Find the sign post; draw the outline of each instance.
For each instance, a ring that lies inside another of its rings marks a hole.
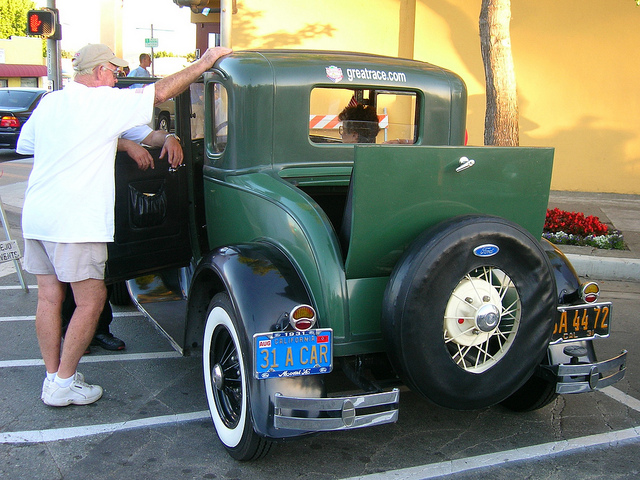
[[[56,0],[47,0],[47,5],[52,11],[56,12],[56,20],[57,34],[53,37],[47,39],[47,60],[48,76],[49,82],[53,84],[52,90],[61,90],[62,88],[61,48],[60,45],[61,34],[59,21],[57,17]]]
[[[151,76],[155,78],[155,63],[154,48],[158,46],[158,39],[153,37],[154,31],[153,24],[151,24],[150,29],[150,38],[145,38],[145,48],[151,48],[151,70],[152,68]]]
[[[21,256],[17,242],[11,238],[6,215],[0,198],[0,214],[7,241],[0,241],[0,264],[9,261],[13,261],[21,286],[27,294],[29,291],[28,287],[24,279],[19,261],[18,260]]]

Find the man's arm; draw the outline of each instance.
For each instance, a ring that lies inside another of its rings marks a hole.
[[[183,163],[183,151],[177,136],[170,134],[163,130],[155,130],[150,133],[143,141],[144,144],[154,147],[163,147],[159,157],[161,159],[167,156],[167,161],[174,169]]]
[[[118,138],[117,150],[126,152],[137,164],[140,170],[147,170],[149,167],[154,168],[154,161],[151,155],[145,148],[131,140],[123,138]]]
[[[141,143],[154,147],[163,147],[159,158],[163,158],[167,155],[167,161],[174,169],[183,163],[183,151],[178,139],[175,135],[167,134],[167,132],[162,130],[157,130],[149,133]],[[125,151],[137,164],[140,170],[144,170],[155,167],[153,158],[149,152],[139,144],[131,140],[123,138],[119,138],[117,147],[118,151]]]
[[[223,47],[208,48],[201,58],[182,70],[160,80],[155,83],[155,104],[161,103],[177,95],[186,89],[192,83],[196,80],[205,72],[212,67],[219,58],[232,52],[230,48]]]

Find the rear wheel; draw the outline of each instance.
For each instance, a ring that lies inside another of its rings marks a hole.
[[[256,434],[253,428],[250,411],[249,392],[247,385],[247,368],[243,359],[247,358],[243,344],[243,334],[230,299],[226,293],[216,294],[211,303],[206,322],[203,347],[203,364],[206,394],[212,419],[220,440],[231,456],[239,461],[254,460],[260,458],[267,454],[271,446],[271,441]]]
[[[557,397],[556,388],[556,383],[547,380],[541,377],[534,375],[519,389],[512,395],[500,403],[501,405],[510,410],[518,412],[526,412],[536,410],[542,408],[552,402]]]

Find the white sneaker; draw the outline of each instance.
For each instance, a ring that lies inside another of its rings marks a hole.
[[[70,386],[65,388],[61,387],[54,381],[48,381],[49,385],[43,384],[43,388],[42,399],[45,404],[52,406],[66,406],[71,404],[80,405],[86,405],[94,402],[101,398],[104,389],[97,385],[90,385],[84,382],[84,378],[82,374],[76,373]]]
[[[45,401],[44,400],[45,396],[49,392],[52,381],[50,381],[45,375],[45,377],[42,388],[41,396],[41,400]]]
[[[45,378],[43,384],[41,396],[41,400],[44,400],[45,395],[48,391],[50,388],[53,381],[49,380],[45,375]],[[76,379],[78,379],[82,382],[84,382],[84,376],[81,372],[76,372]]]

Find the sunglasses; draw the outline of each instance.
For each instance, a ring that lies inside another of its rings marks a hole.
[[[101,68],[108,70],[112,73],[113,77],[116,78],[118,77],[118,69],[113,69],[113,70],[105,66],[101,66]]]

